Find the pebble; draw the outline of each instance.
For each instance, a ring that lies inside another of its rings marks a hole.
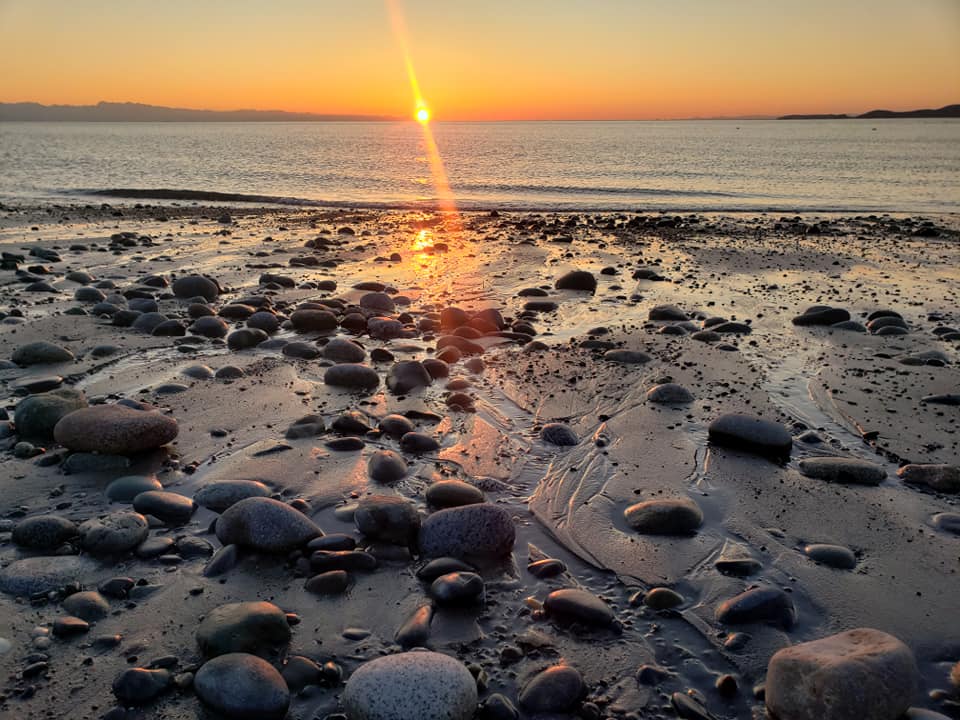
[[[843,546],[827,544],[811,544],[804,547],[804,553],[811,559],[820,564],[839,569],[853,569],[856,565],[856,556],[851,550]]]
[[[95,567],[89,560],[75,555],[33,557],[15,560],[0,570],[0,591],[16,596],[31,596],[52,591],[87,577]]]
[[[420,361],[402,361],[396,363],[391,367],[386,380],[388,388],[396,394],[405,394],[429,386],[432,382],[432,377]]]
[[[561,664],[549,667],[534,675],[521,689],[519,695],[519,705],[526,711],[533,714],[546,713],[563,713],[572,709],[586,693],[586,687],[579,671],[568,665]]]
[[[22,438],[32,438],[46,440],[53,439],[55,425],[66,415],[87,406],[87,400],[81,391],[70,388],[62,388],[39,394],[31,395],[18,403],[14,415],[14,420],[18,435]]]
[[[112,686],[113,693],[123,706],[139,706],[149,703],[160,695],[172,685],[172,675],[167,669],[128,668],[120,673],[114,680]]]
[[[151,490],[138,494],[133,501],[133,506],[136,511],[146,515],[150,515],[166,523],[173,525],[180,525],[188,522],[198,506],[193,500],[177,493],[159,490]]]
[[[745,451],[777,459],[789,457],[792,447],[792,438],[787,428],[778,423],[750,415],[742,414],[727,414],[719,417],[710,424],[708,431],[710,441],[717,445]]]
[[[477,683],[467,668],[457,660],[443,654],[422,650],[413,651],[377,658],[361,665],[348,680],[342,696],[343,705],[350,720],[471,720],[477,708]]]
[[[432,437],[424,433],[417,431],[413,431],[405,434],[400,438],[400,446],[402,451],[413,454],[421,454],[435,451],[440,449],[440,445],[438,441]]]
[[[793,318],[792,323],[797,326],[826,326],[850,320],[850,315],[848,311],[840,308],[835,308],[828,306],[812,306],[804,311],[802,314]]]
[[[208,301],[213,301],[217,299],[220,293],[220,287],[216,281],[206,276],[195,274],[176,279],[173,283],[172,289],[175,296],[181,299],[190,299],[201,297]]]
[[[68,519],[57,515],[46,514],[35,516],[22,520],[15,525],[12,532],[12,539],[15,544],[24,548],[42,550],[52,550],[78,535],[78,529],[75,523]]]
[[[230,350],[238,351],[253,348],[262,343],[268,340],[269,337],[266,332],[253,328],[241,328],[230,333],[227,337],[227,345]]]
[[[789,631],[796,622],[796,611],[792,601],[787,593],[778,588],[767,586],[753,588],[725,601],[718,606],[716,612],[717,621],[724,624],[764,623],[778,626]]]
[[[472,572],[457,571],[437,577],[431,584],[429,592],[432,598],[440,604],[452,604],[472,602],[483,596],[484,592],[484,582],[480,576]]]
[[[880,465],[859,459],[838,457],[816,457],[804,459],[799,462],[800,472],[805,476],[834,483],[866,485],[877,486],[886,478],[886,470]]]
[[[616,619],[613,610],[599,598],[588,591],[576,588],[564,588],[550,593],[546,598],[543,604],[543,609],[548,616],[562,621],[579,623],[584,625],[602,627],[609,627],[614,625]]]
[[[112,481],[105,489],[105,496],[113,502],[132,502],[135,497],[144,492],[164,489],[162,485],[154,476],[132,475],[118,478]]]
[[[392,450],[377,450],[369,458],[367,468],[369,477],[376,482],[384,484],[392,484],[403,478],[407,473],[407,466],[402,457]]]
[[[380,380],[376,371],[366,365],[354,363],[342,363],[327,368],[324,374],[324,383],[331,386],[353,390],[371,391],[380,385]]]
[[[340,594],[346,591],[350,583],[350,577],[346,571],[342,570],[331,570],[313,576],[307,580],[304,586],[305,590],[314,594],[321,595],[333,595]]]
[[[218,513],[222,513],[239,501],[252,497],[268,497],[272,494],[270,488],[258,481],[252,480],[227,480],[208,484],[200,488],[194,495],[194,500],[198,505]]]
[[[669,588],[662,587],[652,589],[644,595],[643,602],[647,607],[656,610],[661,610],[670,609],[682,605],[685,601],[682,595]]]
[[[780,650],[770,659],[765,684],[765,700],[767,708],[782,720],[899,720],[910,705],[920,686],[920,678],[912,652],[898,639],[877,629],[859,628],[809,642],[797,644]]]
[[[174,440],[179,432],[176,420],[159,412],[135,409],[125,405],[115,404],[86,407],[69,413],[58,422],[54,430],[54,436],[57,442],[72,450],[115,455],[129,455],[160,447]]]
[[[61,346],[45,341],[37,341],[17,347],[11,355],[11,360],[16,364],[24,367],[43,364],[55,364],[74,361],[74,355],[71,351]]]
[[[685,312],[675,305],[670,304],[653,306],[648,312],[648,319],[652,321],[679,322],[685,321],[689,319]]]
[[[413,504],[405,498],[398,496],[374,495],[362,498],[358,504],[353,517],[357,528],[366,538],[404,545],[415,543],[421,524],[420,516]]]
[[[81,591],[70,595],[63,601],[62,606],[65,611],[88,622],[93,622],[107,616],[110,611],[109,602],[97,591]]]
[[[574,290],[595,293],[597,286],[597,281],[593,274],[587,271],[581,270],[573,270],[558,278],[555,283],[555,288],[561,290]]]
[[[422,523],[419,539],[421,551],[428,557],[440,557],[444,556],[498,558],[508,554],[512,551],[516,533],[511,514],[505,510],[487,502],[440,510],[433,513]]]
[[[395,640],[402,648],[406,649],[425,646],[429,637],[430,626],[433,616],[433,607],[428,604],[419,607],[406,619],[396,633]]]
[[[674,405],[679,405],[688,404],[694,400],[692,393],[684,387],[675,383],[662,383],[649,389],[646,394],[646,399],[650,402],[659,404]]]
[[[924,485],[938,492],[949,494],[960,493],[960,466],[941,464],[908,464],[898,469],[897,474],[904,482],[909,484]]]
[[[690,534],[698,529],[703,521],[703,515],[696,503],[691,500],[682,498],[661,498],[641,502],[630,506],[624,512],[624,518],[630,527],[643,534],[674,535]]]
[[[249,547],[266,552],[283,553],[304,545],[313,538],[322,535],[322,531],[302,513],[286,504],[268,497],[248,497],[230,506],[218,519],[216,525],[216,537],[225,545],[234,544]]]
[[[430,485],[425,492],[425,498],[428,504],[437,508],[454,507],[484,502],[483,492],[474,486],[459,480],[441,480]]]
[[[201,651],[207,658],[231,653],[244,653],[263,654],[274,648],[288,643],[292,635],[286,614],[273,603],[260,601],[224,604],[210,611],[197,627],[196,636]]]
[[[197,695],[204,703],[223,716],[238,720],[281,720],[286,716],[290,701],[289,689],[281,674],[271,665],[261,658],[245,653],[229,653],[208,661],[198,670],[194,679],[194,688]]]
[[[366,356],[366,351],[357,343],[345,338],[335,337],[330,340],[323,348],[322,354],[327,359],[337,363],[362,363]]]

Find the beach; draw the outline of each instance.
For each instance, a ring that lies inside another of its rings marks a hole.
[[[477,682],[482,718],[510,717],[500,697],[527,715],[576,712],[582,717],[763,718],[768,664],[778,650],[860,627],[895,636],[911,650],[920,675],[888,684],[911,707],[960,718],[960,623],[956,622],[960,535],[960,219],[954,214],[435,211],[111,200],[107,203],[6,201],[0,209],[0,382],[5,418],[0,426],[0,715],[7,717],[197,717],[200,693],[227,692],[198,673],[209,653],[198,631],[221,605],[260,602],[279,607],[290,629],[254,643],[290,688],[290,718],[325,718],[344,712],[346,678],[379,656],[422,645],[463,661]],[[583,682],[566,709],[549,707],[550,679],[542,671],[561,663]],[[19,415],[22,404],[45,393],[61,393],[43,412]],[[476,506],[491,512],[480,520],[443,521]],[[119,404],[119,409],[60,424],[70,414]],[[40,533],[17,530],[27,519],[52,516]],[[461,556],[444,567],[423,572],[430,558]],[[134,667],[147,675],[115,684]]]

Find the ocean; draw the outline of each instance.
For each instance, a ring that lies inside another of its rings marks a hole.
[[[686,211],[933,213],[960,211],[960,120],[891,120],[791,121],[759,120],[616,122],[434,122],[431,127],[456,205],[462,209]],[[104,191],[137,190],[133,200],[218,200],[212,193],[228,193],[226,200],[359,207],[433,207],[437,202],[423,129],[415,123],[6,123],[0,123],[0,199],[11,201],[74,202],[92,198],[104,201]]]

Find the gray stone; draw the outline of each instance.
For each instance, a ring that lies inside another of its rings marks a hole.
[[[896,720],[902,717],[919,690],[920,684],[919,673],[911,650],[896,638],[878,630],[860,628],[810,642],[794,645],[778,651],[771,659],[768,666],[765,695],[767,708],[780,720]]]
[[[429,591],[432,598],[440,604],[455,604],[475,601],[483,596],[484,590],[484,583],[481,577],[475,573],[459,571],[440,576],[432,582]]]
[[[574,446],[579,443],[579,439],[577,435],[568,425],[561,423],[548,423],[541,428],[540,435],[541,439],[547,443],[559,446]]]
[[[230,507],[240,501],[252,497],[268,497],[272,494],[270,488],[258,481],[250,480],[229,480],[212,483],[201,487],[194,495],[194,500],[201,506],[221,514]]]
[[[561,621],[570,622],[575,622],[585,625],[604,627],[611,627],[615,621],[615,616],[611,608],[599,598],[588,591],[576,588],[564,588],[550,593],[544,601],[544,611],[548,616]]]
[[[606,361],[622,364],[644,364],[649,362],[653,359],[649,354],[639,351],[623,349],[612,349],[606,351],[603,356]]]
[[[54,428],[54,436],[57,442],[72,450],[117,455],[129,455],[160,447],[174,440],[178,433],[178,427],[175,419],[155,411],[140,410],[118,404],[87,407],[77,410],[63,417]]]
[[[360,666],[347,681],[342,700],[349,720],[471,720],[477,706],[477,690],[474,678],[464,665],[455,659],[443,654],[421,650],[417,650],[374,659]]]
[[[267,340],[269,336],[264,331],[253,328],[243,328],[231,332],[227,338],[227,345],[232,350],[241,350],[253,348]]]
[[[204,316],[196,319],[187,329],[194,335],[210,338],[222,338],[226,336],[229,328],[227,324],[223,319],[213,316]]]
[[[223,545],[235,544],[267,552],[283,553],[305,545],[309,540],[322,534],[321,530],[301,512],[282,502],[264,497],[249,497],[232,505],[218,519],[216,525],[216,535]]]
[[[445,509],[432,513],[422,524],[419,539],[421,550],[428,557],[439,557],[443,556],[464,557],[474,556],[492,558],[505,556],[512,551],[516,533],[511,514],[504,509],[488,503],[482,503]]]
[[[669,322],[680,321],[685,321],[689,319],[686,313],[675,305],[668,304],[655,306],[648,311],[648,319],[652,321],[665,321]]]
[[[386,380],[388,388],[396,394],[405,394],[430,385],[433,379],[420,361],[402,361],[396,363],[391,367]]]
[[[346,338],[335,337],[331,339],[323,348],[322,353],[325,358],[336,363],[362,363],[366,356],[365,350],[358,344]]]
[[[595,293],[597,286],[597,281],[593,274],[587,271],[579,270],[573,270],[559,277],[555,283],[555,288],[562,290],[574,290]]]
[[[167,669],[128,668],[120,673],[113,682],[112,687],[113,693],[123,706],[139,706],[149,703],[170,687],[172,683],[172,675]]]
[[[519,705],[529,713],[563,713],[574,708],[586,692],[586,688],[580,672],[568,665],[561,664],[549,667],[533,676],[522,688],[519,695]]]
[[[324,383],[331,386],[352,390],[370,391],[378,387],[380,383],[379,377],[375,370],[366,365],[353,363],[341,363],[326,369],[324,376]]]
[[[24,438],[53,439],[55,425],[66,415],[87,406],[87,401],[83,393],[71,388],[61,388],[44,393],[32,395],[18,403],[14,416],[17,433]]]
[[[750,589],[720,604],[716,611],[716,620],[723,624],[761,623],[775,625],[787,630],[791,629],[796,621],[796,610],[788,594],[779,588],[765,586]]]
[[[75,581],[83,582],[86,577],[95,567],[89,560],[77,556],[67,555],[68,556],[34,557],[16,560],[0,570],[0,590],[14,596],[30,596],[55,590]]]
[[[850,549],[839,545],[825,544],[812,544],[805,546],[804,553],[811,559],[821,564],[840,569],[853,569],[856,565],[856,557]]]
[[[109,556],[123,554],[133,549],[145,540],[148,534],[148,524],[143,515],[133,512],[121,511],[106,515],[102,518],[93,518],[82,523],[79,528],[83,548],[92,554]]]
[[[852,458],[834,457],[815,457],[801,460],[799,464],[800,472],[805,476],[830,482],[843,484],[878,485],[886,478],[886,471],[882,466],[866,461]]]
[[[693,396],[687,388],[675,383],[663,383],[653,387],[648,390],[646,397],[648,401],[656,404],[677,405],[689,404],[694,400]]]
[[[419,514],[413,504],[405,498],[397,496],[374,495],[365,497],[360,500],[354,513],[354,520],[359,531],[370,539],[405,545],[415,543],[421,522]]]
[[[696,531],[702,523],[703,517],[701,510],[693,500],[681,498],[660,498],[641,502],[628,507],[624,512],[624,518],[630,527],[643,534],[656,534],[667,535],[688,534]]]
[[[439,449],[440,445],[438,441],[432,437],[424,433],[417,431],[405,433],[400,439],[400,446],[402,451],[414,454],[420,454],[434,451]]]
[[[960,466],[956,466],[944,464],[909,464],[900,468],[897,472],[898,476],[906,483],[927,486],[936,491],[948,494],[960,493]]]
[[[209,660],[198,671],[194,680],[194,688],[197,695],[204,703],[223,716],[236,720],[281,720],[286,716],[290,700],[290,694],[285,681],[278,671],[267,662],[253,655],[242,653],[231,653]]]
[[[195,274],[179,278],[174,281],[172,288],[174,294],[177,298],[184,299],[190,299],[198,297],[202,297],[208,301],[212,301],[216,300],[220,293],[220,288],[217,282],[210,278],[205,276]]]
[[[789,457],[792,447],[792,437],[787,429],[781,424],[750,415],[742,414],[727,414],[719,417],[710,424],[708,431],[710,441],[717,445],[745,451],[777,459]]]
[[[153,476],[130,475],[117,478],[106,487],[105,492],[108,499],[115,502],[132,502],[135,497],[141,493],[153,490],[163,490],[163,485]]]
[[[457,480],[441,480],[430,485],[426,490],[425,497],[429,505],[436,508],[456,507],[484,502],[484,495],[478,488],[465,482]]]
[[[80,618],[88,622],[93,622],[107,616],[110,611],[110,606],[106,599],[97,591],[82,591],[68,596],[62,603],[62,608],[69,614]]]
[[[12,540],[18,546],[30,549],[43,550],[52,550],[78,535],[78,529],[75,523],[68,519],[57,515],[48,514],[35,516],[22,520],[15,525],[12,532]]]
[[[196,635],[201,652],[208,658],[231,653],[265,654],[276,647],[287,645],[292,635],[286,615],[280,608],[269,602],[258,601],[224,604],[210,611],[197,628]]]
[[[193,500],[177,493],[160,490],[151,490],[138,494],[133,501],[133,506],[136,511],[145,515],[149,514],[165,523],[176,525],[183,524],[189,521],[197,506]]]
[[[401,456],[391,450],[377,450],[370,457],[367,467],[369,477],[378,483],[391,484],[403,478],[407,472],[407,465]]]
[[[43,364],[54,364],[74,361],[74,355],[71,351],[61,346],[45,341],[37,341],[16,348],[11,357],[13,362],[21,366],[29,366]]]

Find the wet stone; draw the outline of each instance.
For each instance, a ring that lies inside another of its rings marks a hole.
[[[97,591],[82,591],[69,596],[62,602],[62,608],[69,614],[80,618],[88,622],[94,622],[107,616],[110,610],[109,602]]]
[[[307,591],[317,595],[336,595],[345,592],[350,583],[350,578],[347,572],[343,570],[332,570],[315,575],[306,581],[304,587]]]
[[[567,425],[560,423],[548,423],[541,428],[540,436],[543,441],[547,443],[559,446],[574,446],[579,443],[579,439],[575,432]]]
[[[311,539],[322,534],[321,530],[302,513],[282,502],[265,497],[249,497],[232,504],[218,519],[216,525],[216,535],[223,545],[237,544],[266,552],[282,553],[303,546]]]
[[[422,524],[419,538],[420,548],[426,557],[439,557],[444,556],[498,558],[510,553],[513,547],[516,532],[511,515],[504,509],[488,503],[482,503],[445,509],[432,513]]]
[[[405,545],[415,541],[420,527],[420,516],[413,504],[405,498],[398,496],[375,495],[365,497],[360,500],[354,515],[354,520],[359,531],[367,538]]]
[[[800,472],[805,476],[830,482],[843,484],[878,485],[886,478],[886,470],[880,465],[866,461],[852,458],[832,457],[817,457],[800,460],[799,465]]]
[[[133,499],[133,508],[144,515],[151,515],[166,523],[176,525],[188,522],[196,509],[197,505],[193,500],[177,493],[162,491],[153,490],[141,493]]]
[[[233,603],[219,606],[208,613],[198,627],[196,633],[198,645],[205,656],[210,657],[238,652],[258,654],[265,654],[274,647],[286,645],[292,635],[285,613],[274,604],[262,601]]]
[[[551,592],[544,601],[543,607],[546,614],[552,618],[567,622],[574,622],[589,626],[609,627],[615,624],[615,616],[612,609],[598,597],[587,591],[574,588],[566,588]]]
[[[791,629],[796,621],[796,610],[788,594],[781,589],[767,586],[750,589],[720,604],[716,611],[716,620],[722,624],[734,624],[761,623],[775,625],[787,630]]]
[[[175,439],[178,433],[177,421],[172,418],[155,411],[140,410],[119,404],[94,406],[77,410],[63,417],[54,428],[54,437],[58,442],[71,450],[116,455],[129,455],[163,446]]]
[[[655,386],[648,390],[646,397],[649,402],[668,405],[679,405],[688,404],[694,400],[692,393],[684,387],[675,383],[664,383]]]
[[[431,484],[427,489],[425,495],[428,504],[437,508],[454,507],[484,502],[484,496],[482,491],[470,484],[456,480],[443,480]]]
[[[820,564],[835,568],[844,569],[853,569],[856,565],[856,556],[850,549],[841,546],[828,544],[811,544],[804,547],[804,553],[812,560]]]
[[[197,504],[218,513],[222,513],[239,501],[252,497],[267,497],[271,496],[271,490],[264,484],[258,481],[250,480],[227,480],[209,484],[202,487],[194,494],[194,499]]]
[[[440,604],[454,604],[472,602],[482,597],[484,590],[484,583],[480,576],[472,572],[454,572],[437,577],[430,585],[430,596]]]
[[[582,676],[576,669],[567,665],[555,665],[544,670],[532,677],[522,688],[519,695],[519,703],[522,708],[531,714],[548,713],[561,713],[571,710],[580,700],[586,691]]]
[[[710,424],[708,431],[710,441],[717,445],[745,451],[777,459],[789,457],[792,447],[792,438],[789,431],[781,424],[750,415],[740,414],[728,414],[719,417]]]
[[[387,484],[392,484],[403,478],[407,472],[406,462],[396,453],[390,450],[377,450],[371,456],[368,462],[367,469],[369,477],[376,482]]]
[[[688,499],[678,498],[664,498],[641,502],[628,507],[624,512],[624,518],[630,527],[643,534],[680,535],[695,532],[703,522],[703,515],[697,504]]]
[[[148,532],[148,524],[143,515],[134,512],[120,511],[99,518],[95,518],[85,521],[79,528],[83,548],[92,554],[108,556],[121,555],[132,550],[146,539]]]
[[[432,437],[424,433],[417,431],[405,433],[400,439],[400,446],[402,451],[413,454],[418,454],[436,451],[440,448],[440,444]]]
[[[139,706],[149,703],[160,695],[172,685],[172,675],[167,669],[161,669],[130,668],[121,672],[114,680],[112,686],[113,693],[123,706]]]
[[[207,705],[224,716],[241,720],[281,720],[286,716],[291,694],[282,676],[272,665],[253,655],[242,653],[229,653],[208,661],[198,671],[194,680],[194,688],[199,698]]]
[[[12,539],[15,544],[24,548],[42,550],[49,550],[54,549],[78,535],[78,529],[75,523],[68,519],[57,515],[38,515],[20,521],[13,527]]]
[[[376,371],[366,365],[351,363],[343,363],[327,368],[324,374],[324,383],[331,386],[352,390],[370,391],[380,385],[380,380]]]
[[[115,502],[132,502],[135,497],[144,492],[163,489],[162,485],[155,477],[149,476],[133,475],[118,478],[110,483],[105,490],[105,494],[108,499]]]

